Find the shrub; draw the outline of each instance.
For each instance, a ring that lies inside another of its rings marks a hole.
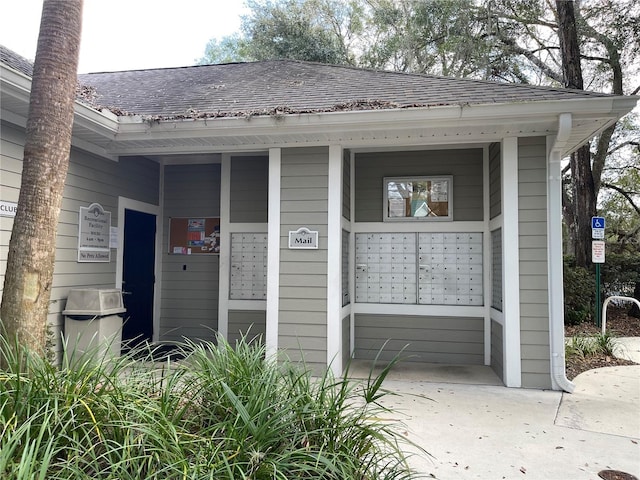
[[[589,335],[578,335],[571,337],[570,341],[566,344],[565,351],[566,357],[574,356],[578,356],[582,358],[587,358],[592,356],[601,354],[609,356],[613,356],[613,352],[617,344],[615,337],[608,332],[603,334]]]
[[[640,253],[625,253],[621,254],[611,253],[607,253],[606,263],[602,264],[602,280],[604,292],[607,296],[614,295],[619,295],[633,297],[635,285],[640,282]]]
[[[588,270],[582,267],[576,267],[573,257],[565,257],[564,268],[564,306],[565,324],[574,325],[593,319],[593,313],[595,306],[595,276]]]
[[[573,256],[564,256],[564,279],[565,325],[575,325],[587,321],[592,321],[594,317],[596,280],[594,267],[588,269],[576,266]],[[633,297],[640,279],[640,254],[623,253],[625,254],[607,253],[606,263],[601,265],[601,278],[602,300],[608,296],[619,295]]]
[[[0,354],[6,355],[9,367],[0,373],[0,478],[17,479],[249,479],[346,479],[394,479],[413,478],[400,446],[406,438],[395,430],[397,425],[382,419],[387,412],[377,401],[384,395],[381,384],[393,363],[379,375],[363,383],[353,383],[345,376],[335,379],[328,370],[321,378],[313,378],[308,370],[286,361],[276,363],[266,359],[261,343],[241,341],[233,348],[219,337],[217,343],[185,344],[183,361],[158,364],[128,356],[106,361],[88,353],[58,367],[24,349],[0,343]]]

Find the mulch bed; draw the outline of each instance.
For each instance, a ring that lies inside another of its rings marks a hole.
[[[625,365],[635,365],[635,363],[624,359],[603,355],[595,355],[585,358],[574,355],[566,359],[566,375],[569,380],[573,379],[582,372],[596,368]],[[627,315],[628,308],[609,307],[607,310],[607,331],[617,337],[640,337],[640,318],[631,317]],[[596,327],[595,323],[586,322],[578,325],[571,325],[565,326],[565,337],[569,338],[576,335],[593,335],[601,333],[601,328]]]

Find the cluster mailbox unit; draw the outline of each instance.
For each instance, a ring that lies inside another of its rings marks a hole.
[[[482,233],[384,233],[380,234],[356,234],[356,302],[449,305],[483,305],[482,266]]]

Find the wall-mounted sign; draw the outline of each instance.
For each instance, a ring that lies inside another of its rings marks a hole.
[[[318,249],[318,231],[312,231],[305,227],[301,227],[295,231],[289,231],[289,249]]]
[[[0,201],[0,216],[13,217],[15,217],[17,209],[17,203],[13,202],[4,201]]]
[[[78,253],[78,262],[110,262],[110,240],[111,218],[111,212],[105,211],[101,205],[97,203],[93,203],[88,207],[80,207],[79,218]]]

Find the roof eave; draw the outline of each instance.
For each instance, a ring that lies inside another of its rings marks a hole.
[[[456,129],[475,128],[483,138],[491,138],[492,132],[497,139],[502,135],[518,136],[531,135],[526,126],[537,125],[539,134],[550,135],[556,132],[558,115],[571,112],[574,121],[591,124],[580,138],[576,137],[567,144],[567,151],[577,148],[579,142],[583,143],[630,111],[636,105],[637,97],[611,96],[585,99],[473,105],[455,105],[341,112],[324,112],[309,114],[290,114],[274,116],[236,117],[146,121],[140,117],[120,117],[119,130],[112,146],[114,153],[133,154],[125,145],[140,141],[161,143],[168,140],[187,143],[190,138],[215,138],[221,143],[225,137],[230,139],[248,136],[266,139],[258,143],[262,146],[270,146],[286,143],[279,139],[286,135],[308,136],[310,140],[323,133],[337,141],[353,145],[354,138],[347,138],[349,133],[364,132],[400,132],[418,129],[450,130],[442,134],[450,140],[456,139]]]
[[[105,140],[113,140],[119,129],[119,118],[109,111],[99,111],[89,105],[80,101],[75,101],[74,134],[71,145],[108,157],[112,157],[104,147]],[[21,127],[26,127],[32,82],[32,78],[23,73],[4,64],[0,64],[0,91],[4,100],[12,99],[13,111],[6,110],[8,101],[3,102],[2,118]],[[95,138],[100,140],[95,143],[84,140],[79,137],[86,137],[87,132],[92,132]],[[74,135],[79,132],[83,132],[81,136]]]

